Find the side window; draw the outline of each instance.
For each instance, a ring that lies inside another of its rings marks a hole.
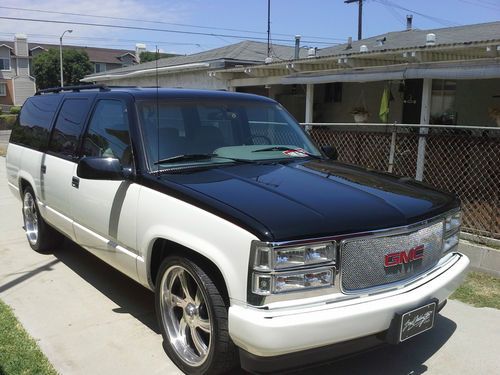
[[[64,157],[70,157],[74,156],[78,145],[78,141],[86,116],[89,104],[89,100],[85,98],[80,98],[76,99],[65,99],[58,116],[48,150]]]
[[[48,94],[29,98],[24,104],[16,123],[12,131],[10,142],[23,145],[37,150],[41,150],[45,148],[48,142],[51,124],[55,113],[62,97],[56,94]]]
[[[109,157],[118,158],[125,167],[132,165],[132,155],[130,143],[128,117],[126,106],[121,101],[113,100],[100,100],[97,104],[90,123],[87,133],[84,138],[83,147],[83,154],[86,156],[103,157],[104,158]]]

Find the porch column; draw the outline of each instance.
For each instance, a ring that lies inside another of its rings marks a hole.
[[[420,124],[424,125],[429,124],[430,116],[431,105],[432,85],[432,79],[428,78],[424,78],[423,82],[422,97],[421,113],[420,118]],[[419,132],[418,151],[417,157],[416,180],[422,181],[423,177],[425,160],[426,140],[426,137],[428,133],[429,127],[421,127]]]
[[[307,84],[306,87],[306,99],[305,118],[305,122],[308,123],[312,123],[313,121],[313,115],[314,93],[314,84]],[[312,126],[306,126],[306,130],[310,130]]]

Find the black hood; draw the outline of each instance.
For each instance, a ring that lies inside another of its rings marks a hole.
[[[162,175],[157,179],[146,178],[149,186],[166,189],[166,193],[177,196],[234,222],[255,234],[261,239],[267,241],[280,241],[329,236],[369,231],[412,224],[432,217],[459,206],[457,197],[435,190],[413,180],[376,172],[338,162],[301,160],[292,162],[265,164],[241,164]]]

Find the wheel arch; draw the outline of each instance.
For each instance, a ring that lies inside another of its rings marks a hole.
[[[161,264],[164,259],[169,256],[180,256],[188,259],[196,263],[211,278],[221,293],[227,306],[229,306],[230,302],[229,292],[226,280],[220,268],[210,259],[196,251],[190,248],[180,244],[174,241],[163,238],[157,238],[152,241],[151,250],[149,254],[147,265],[147,271],[148,281],[154,291],[157,275]]]

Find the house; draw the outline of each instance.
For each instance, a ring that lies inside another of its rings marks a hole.
[[[190,55],[165,58],[160,60],[113,70],[103,73],[98,73],[87,76],[81,81],[86,82],[93,82],[113,85],[157,86],[157,79],[160,86],[172,87],[212,89],[230,89],[225,79],[220,79],[209,74],[211,71],[235,68],[244,68],[250,66],[263,64],[268,56],[267,43],[248,41],[243,41],[238,43]],[[278,45],[272,45],[271,59],[289,61],[298,53],[300,57],[305,57],[307,53],[304,49],[297,50],[293,47]]]
[[[273,62],[266,61],[268,46],[264,43],[246,41],[192,55],[159,60],[157,73],[155,63],[148,63],[87,76],[82,81],[121,85],[155,86],[157,74],[159,86],[233,90],[271,96],[281,103],[301,122],[353,122],[352,109],[363,106],[369,114],[367,122],[381,122],[378,115],[383,91],[388,88],[391,98],[388,122],[480,125],[495,126],[495,120],[489,116],[489,109],[500,107],[500,22],[487,23],[428,30],[406,29],[322,49],[301,49],[297,59],[293,47],[273,45]],[[429,113],[422,117],[422,107],[429,108]]]
[[[379,112],[383,91],[387,88],[391,92],[390,110],[387,123],[471,125],[495,126],[496,122],[489,114],[491,108],[500,108],[500,22],[488,23],[427,30],[418,30],[410,28],[319,50],[317,54],[306,58],[290,61],[281,61],[253,66],[249,69],[237,68],[212,71],[211,75],[238,91],[261,93],[266,86],[268,95],[277,99],[286,98],[285,105],[300,121],[334,123],[353,122],[352,109],[363,106],[369,114],[367,122],[380,122]]]
[[[26,35],[22,34],[16,34],[14,41],[0,41],[0,105],[10,106],[11,105],[22,105],[25,99],[34,94],[36,89],[35,80],[31,73],[31,64],[34,57],[50,48],[59,49],[59,44],[29,43]],[[83,51],[87,53],[96,73],[101,73],[110,70],[137,64],[139,60],[138,55],[147,49],[144,44],[137,44],[135,50],[128,50],[101,48],[69,45],[63,45],[63,49],[75,49]]]

